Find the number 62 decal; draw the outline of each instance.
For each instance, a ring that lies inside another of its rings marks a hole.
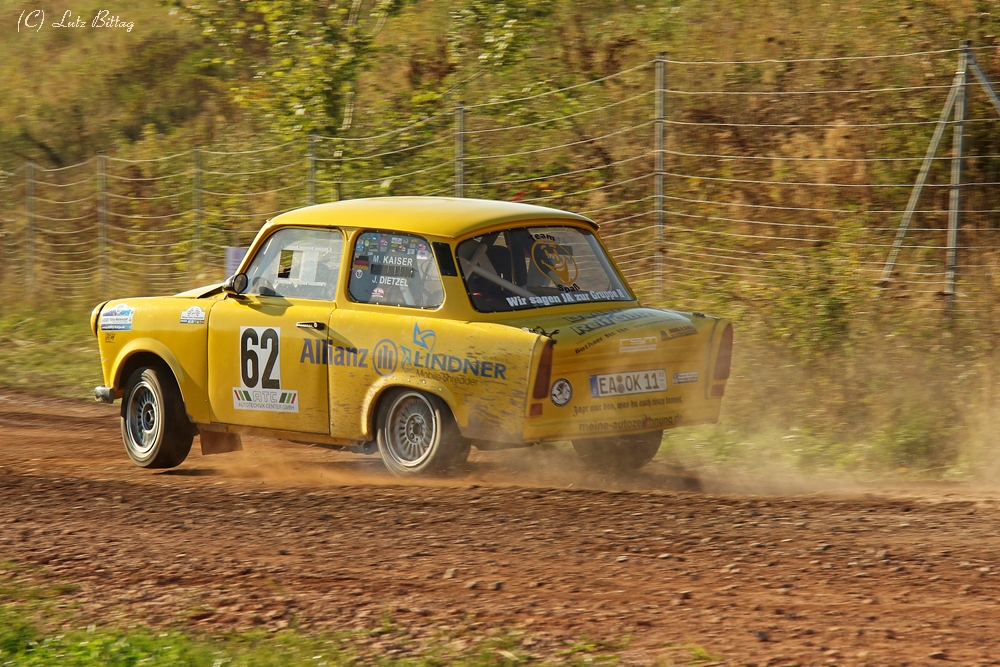
[[[234,407],[238,409],[277,412],[298,412],[297,390],[281,389],[280,366],[280,329],[272,327],[241,327],[239,356],[240,368],[240,387],[233,388]]]
[[[240,327],[240,360],[241,386],[246,389],[260,388],[265,389],[280,389],[280,333],[278,329],[266,327]]]

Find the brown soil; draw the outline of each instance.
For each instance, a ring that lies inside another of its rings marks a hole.
[[[871,489],[845,486],[819,494],[765,495],[750,482],[703,481],[707,491],[677,491],[692,483],[658,461],[634,476],[613,479],[586,472],[567,448],[542,448],[485,454],[474,452],[467,469],[445,478],[403,484],[385,473],[377,457],[348,454],[265,439],[245,439],[246,452],[202,457],[196,445],[185,465],[170,471],[144,471],[129,463],[119,439],[117,408],[0,391],[0,559],[16,564],[5,576],[41,583],[77,584],[62,598],[81,622],[179,625],[210,630],[249,628],[353,629],[378,627],[390,616],[399,631],[371,639],[373,651],[405,651],[444,637],[459,647],[500,628],[523,632],[522,648],[536,657],[552,657],[576,642],[610,644],[631,662],[688,662],[699,645],[723,664],[938,664],[938,660],[988,664],[1000,656],[997,559],[1000,515],[997,492],[960,486]]]

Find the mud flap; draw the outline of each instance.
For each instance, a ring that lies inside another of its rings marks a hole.
[[[202,455],[207,455],[225,453],[236,451],[242,451],[243,449],[240,435],[235,433],[226,433],[210,431],[201,431],[200,436]]]

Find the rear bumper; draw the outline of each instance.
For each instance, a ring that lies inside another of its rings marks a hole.
[[[113,403],[115,399],[115,390],[112,388],[103,386],[99,386],[94,389],[95,400],[99,402],[108,403]]]
[[[721,400],[704,399],[675,406],[676,410],[650,409],[605,410],[577,409],[577,415],[570,406],[559,408],[548,402],[544,402],[542,415],[526,417],[523,438],[525,442],[555,441],[605,437],[614,435],[638,433],[703,424],[717,423],[721,410]]]

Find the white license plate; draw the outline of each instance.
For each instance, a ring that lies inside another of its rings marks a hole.
[[[591,396],[596,398],[664,391],[668,390],[665,369],[636,371],[595,375],[590,375]]]

